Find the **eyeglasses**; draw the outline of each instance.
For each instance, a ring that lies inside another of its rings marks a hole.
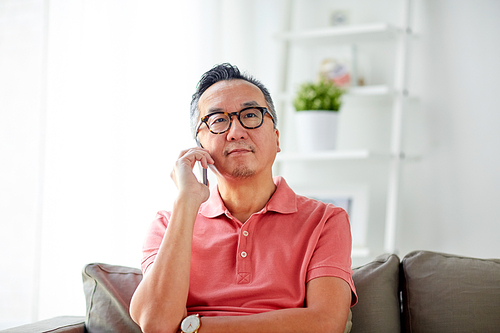
[[[198,133],[203,122],[212,134],[221,134],[229,130],[231,126],[233,116],[237,116],[240,123],[245,129],[254,129],[259,127],[263,124],[265,113],[269,114],[274,124],[274,119],[266,107],[251,106],[243,109],[238,112],[229,113],[225,112],[214,112],[202,117],[199,123],[197,133]]]

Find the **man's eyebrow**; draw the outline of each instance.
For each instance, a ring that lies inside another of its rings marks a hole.
[[[249,102],[245,102],[240,105],[243,107],[258,106],[260,106],[258,105],[260,104],[255,101],[247,101]]]
[[[208,114],[219,112],[224,112],[224,109],[222,108],[213,107],[215,108],[210,108],[207,113]]]

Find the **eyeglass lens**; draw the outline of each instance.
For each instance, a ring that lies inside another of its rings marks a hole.
[[[253,108],[243,110],[239,114],[239,120],[243,127],[251,129],[258,127],[262,124],[263,120],[263,113],[260,109]],[[207,124],[212,132],[216,133],[220,133],[225,131],[229,128],[231,121],[231,116],[225,113],[216,113],[208,117]]]

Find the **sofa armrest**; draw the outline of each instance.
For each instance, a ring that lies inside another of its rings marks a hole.
[[[36,322],[29,324],[16,327],[0,331],[0,333],[43,333],[47,332],[56,333],[85,333],[85,317],[81,316],[62,316]]]

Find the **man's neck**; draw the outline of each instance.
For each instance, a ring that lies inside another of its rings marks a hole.
[[[259,177],[262,179],[257,179],[257,177],[250,177],[245,179],[231,180],[223,179],[218,181],[219,192],[226,207],[233,216],[243,223],[246,222],[251,215],[258,212],[264,208],[276,189],[272,176],[265,177]]]

